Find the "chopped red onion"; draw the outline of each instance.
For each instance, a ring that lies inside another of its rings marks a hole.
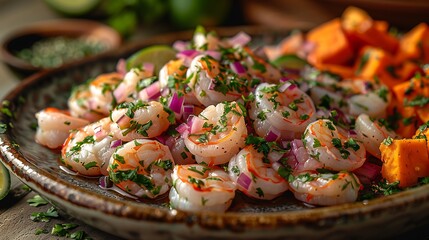
[[[296,89],[297,87],[297,85],[296,84],[292,84],[287,88],[290,90]]]
[[[291,149],[292,153],[295,157],[298,162],[306,161],[309,157],[309,155],[307,151],[304,147],[302,140],[297,139],[293,139],[295,140],[291,141]]]
[[[371,183],[371,181],[374,181],[379,175],[381,171],[381,166],[366,161],[361,167],[353,171],[362,183],[367,184]]]
[[[184,59],[188,58],[192,59],[198,55],[200,54],[200,52],[196,50],[192,49],[188,49],[177,53],[176,56],[176,57],[180,59]]]
[[[156,136],[155,139],[162,144],[164,144],[165,146],[167,138],[165,135],[159,135],[161,136]]]
[[[351,129],[347,132],[349,132],[348,136],[354,138],[356,138],[358,135],[356,131],[352,129]]]
[[[291,78],[289,77],[281,77],[279,81],[282,82],[287,82],[294,79]]]
[[[209,55],[210,56],[216,60],[219,61],[221,58],[221,53],[218,51],[211,50],[207,50],[206,52],[205,50],[205,54]]]
[[[122,115],[116,122],[119,126],[121,128],[125,127],[126,126],[127,126],[129,118],[125,115]]]
[[[142,66],[143,70],[144,71],[150,75],[154,75],[154,65],[153,63],[145,62],[144,62]]]
[[[271,163],[276,162],[282,158],[284,154],[283,152],[279,151],[270,151],[268,154],[268,159],[269,159]]]
[[[239,32],[239,33],[229,39],[229,43],[233,46],[244,46],[250,42],[251,38],[249,35],[243,32]]]
[[[209,83],[208,90],[212,90],[213,91],[215,89],[216,85],[213,80]]]
[[[283,92],[285,92],[288,88],[292,86],[292,83],[288,82],[284,82],[283,84],[279,86],[278,91],[282,93]]]
[[[113,187],[113,183],[108,176],[103,176],[99,178],[99,186],[104,189]]]
[[[125,92],[127,87],[125,84],[121,83],[122,84],[119,84],[117,88],[113,91],[113,95],[115,98],[117,102],[121,102],[125,100],[126,94]]]
[[[94,130],[95,136],[97,140],[102,139],[100,138],[104,137],[104,133],[103,133],[101,125],[97,126],[94,128]]]
[[[184,97],[179,97],[177,93],[175,92],[170,100],[169,107],[172,111],[180,115],[181,114],[183,113],[183,109]]]
[[[144,101],[155,99],[161,95],[161,90],[160,85],[158,81],[156,81],[144,89],[139,92],[139,99],[143,100]]]
[[[178,51],[180,52],[186,50],[186,49],[188,45],[188,43],[184,41],[178,40],[173,43],[173,48]]]
[[[115,140],[111,142],[110,147],[111,148],[115,148],[121,145],[122,145],[122,140],[118,139],[119,140]]]
[[[192,120],[192,125],[191,123],[190,128],[189,130],[191,134],[195,133],[197,131],[202,129],[205,122],[206,121],[198,117],[193,117]],[[188,124],[189,126],[189,123]]]
[[[127,74],[126,67],[126,60],[122,58],[118,61],[118,62],[116,66],[116,70],[121,76],[125,76],[126,72]]]
[[[189,129],[189,126],[185,123],[180,124],[179,126],[177,126],[175,130],[179,133],[182,134]]]
[[[288,149],[286,148],[290,147],[290,143],[292,142],[289,141],[281,141],[281,145],[284,149]]]
[[[246,190],[248,190],[252,181],[252,179],[244,173],[241,173],[237,180],[237,184],[244,188]]]
[[[173,149],[176,144],[176,138],[172,136],[168,136],[165,141],[165,145],[168,146],[169,149]]]
[[[188,117],[194,113],[194,106],[192,105],[184,105],[183,108],[183,112],[182,119],[188,119]]]
[[[236,61],[232,63],[231,62],[230,66],[232,70],[233,71],[240,76],[244,75],[246,74],[246,70],[244,66],[238,61]]]
[[[185,50],[180,52],[176,54],[176,57],[183,60],[183,65],[187,67],[189,67],[193,59],[200,54],[199,51],[192,49],[188,50]]]
[[[265,140],[269,142],[275,141],[281,136],[281,132],[276,128],[272,126],[269,129],[269,131],[265,137]]]

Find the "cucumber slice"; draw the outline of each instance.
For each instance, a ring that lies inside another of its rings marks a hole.
[[[100,2],[100,0],[44,0],[50,7],[59,12],[68,15],[76,16],[80,16],[84,15],[88,13],[97,7]]]
[[[272,62],[273,65],[281,69],[300,70],[304,68],[308,63],[307,61],[293,54],[287,54],[289,55],[284,55],[279,57],[273,61]]]
[[[4,165],[0,162],[0,200],[4,198],[8,193],[10,189],[11,181],[9,172]]]
[[[154,45],[142,49],[132,55],[127,59],[126,63],[127,71],[134,67],[141,67],[144,62],[149,62],[154,64],[154,70],[156,75],[158,75],[160,69],[169,61],[175,58],[177,52],[171,47],[167,45]]]

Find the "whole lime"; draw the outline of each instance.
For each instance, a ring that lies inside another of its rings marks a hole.
[[[96,8],[99,4],[101,0],[44,0],[45,3],[53,9],[58,12],[66,15],[73,16],[82,16],[90,12]]]
[[[10,189],[11,184],[11,180],[10,175],[8,171],[4,165],[0,162],[0,200],[4,198],[8,193]]]
[[[207,26],[215,26],[221,24],[225,21],[229,14],[232,6],[232,0],[218,0],[214,1],[204,0],[169,0],[169,10],[171,18],[173,24],[180,28],[187,29],[193,28],[198,25]]]

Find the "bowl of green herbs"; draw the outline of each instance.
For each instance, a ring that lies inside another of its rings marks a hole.
[[[27,74],[46,69],[51,69],[78,61],[80,61],[85,58],[101,54],[118,47],[121,43],[121,37],[116,31],[109,27],[100,23],[91,20],[67,19],[59,19],[40,22],[32,24],[17,30],[9,34],[3,41],[0,47],[0,54],[3,61],[15,70]]]

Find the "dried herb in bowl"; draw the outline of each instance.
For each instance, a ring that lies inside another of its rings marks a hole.
[[[54,68],[66,63],[99,53],[106,50],[107,46],[100,42],[91,41],[83,38],[76,38],[61,36],[45,38],[36,42],[28,48],[25,48],[16,52],[16,56],[36,67],[47,68]]]

